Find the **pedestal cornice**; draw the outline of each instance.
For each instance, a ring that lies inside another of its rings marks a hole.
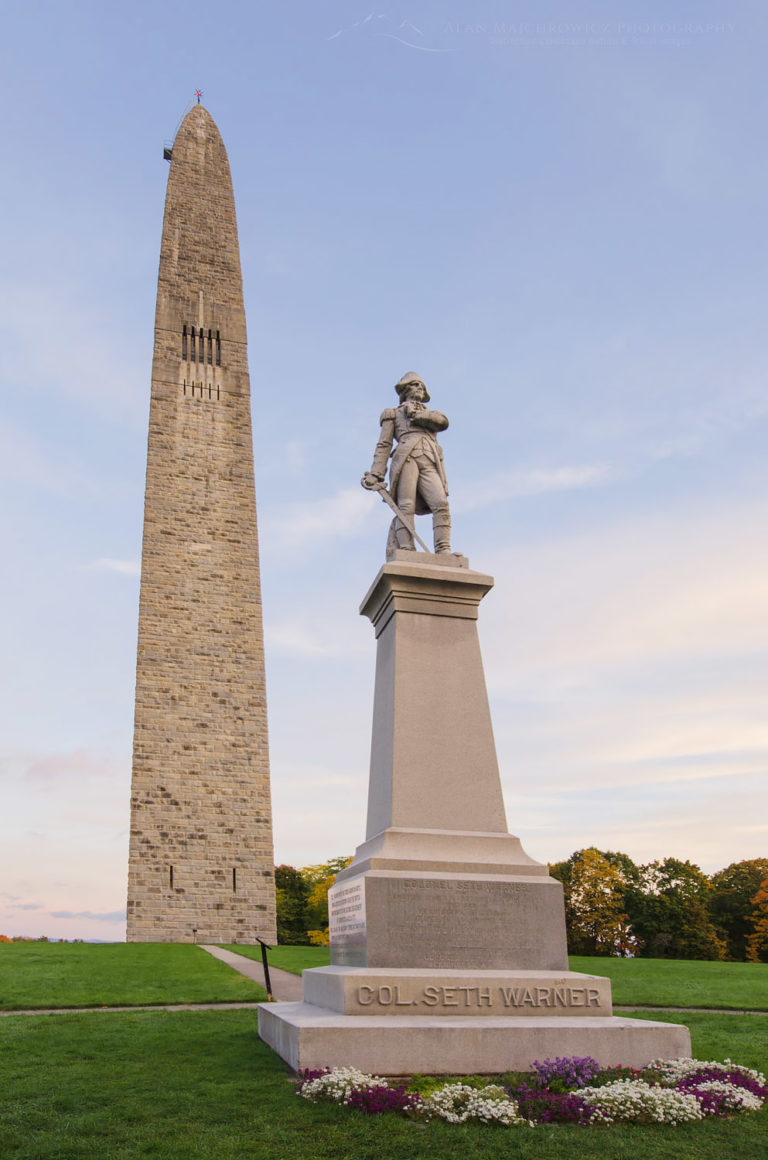
[[[383,565],[360,607],[360,613],[372,621],[377,639],[396,612],[477,620],[479,603],[495,583],[491,576],[461,567],[420,562],[421,554],[409,553],[415,557],[414,562],[395,561]],[[429,557],[434,560],[440,557]]]

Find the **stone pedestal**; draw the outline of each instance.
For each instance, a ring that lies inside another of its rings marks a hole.
[[[690,1054],[687,1028],[612,1017],[609,980],[568,972],[562,888],[507,829],[476,624],[479,603],[492,586],[492,577],[471,571],[465,558],[398,551],[379,572],[360,609],[374,624],[378,643],[366,840],[329,893],[331,967],[304,972],[304,1002],[260,1007],[259,1033],[293,1068],[348,1065],[385,1074],[492,1072],[528,1068],[534,1059],[567,1054],[593,1055],[604,1065],[642,1066],[654,1057]]]

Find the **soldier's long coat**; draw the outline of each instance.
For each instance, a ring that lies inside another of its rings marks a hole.
[[[375,450],[371,472],[384,479],[387,462],[391,454],[389,490],[396,501],[398,481],[403,467],[416,447],[426,438],[437,470],[447,494],[448,490],[445,473],[442,449],[437,441],[436,432],[447,429],[449,422],[446,416],[438,411],[423,410],[418,413],[422,423],[415,424],[407,413],[405,403],[395,408],[388,408],[382,413],[380,421],[381,427],[380,437]],[[429,510],[417,490],[416,514],[427,514]]]

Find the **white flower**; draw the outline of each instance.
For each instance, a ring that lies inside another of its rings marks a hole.
[[[733,1073],[766,1087],[765,1077],[757,1071],[736,1065],[729,1059],[724,1062],[694,1060],[688,1057],[670,1060],[655,1059],[648,1067],[654,1079],[617,1080],[604,1085],[582,1088],[578,1093],[593,1110],[592,1123],[626,1122],[675,1124],[699,1120],[720,1110],[731,1112],[759,1111],[764,1102],[762,1097],[729,1080],[728,1073]],[[505,1125],[536,1125],[520,1115],[518,1104],[501,1085],[489,1084],[480,1089],[461,1082],[443,1084],[410,1110],[410,1114],[417,1114],[426,1118],[437,1116],[450,1123],[464,1123],[470,1120]],[[354,1089],[389,1086],[386,1079],[349,1068],[335,1068],[301,1084],[298,1093],[312,1102],[321,1100],[349,1104]],[[706,1096],[710,1093],[718,1097],[715,1109],[705,1110]],[[698,1072],[713,1072],[721,1078],[694,1078]],[[687,1079],[691,1087],[682,1092],[676,1085]]]
[[[764,1103],[763,1099],[759,1096],[742,1088],[725,1081],[710,1080],[697,1083],[692,1094],[708,1092],[716,1093],[725,1098],[724,1106],[727,1111],[759,1111]]]
[[[580,1089],[579,1094],[594,1110],[593,1121],[608,1123],[620,1121],[645,1122],[660,1122],[674,1124],[702,1119],[704,1114],[698,1101],[694,1095],[655,1085],[651,1085],[641,1080],[618,1080],[603,1086]]]
[[[389,1086],[383,1078],[366,1074],[352,1068],[335,1068],[330,1071],[304,1084],[297,1093],[306,1099],[315,1102],[323,1100],[344,1103],[348,1102],[351,1091],[357,1087],[380,1086]]]
[[[657,1073],[660,1081],[665,1083],[674,1084],[687,1076],[704,1069],[716,1070],[726,1073],[734,1070],[766,1087],[766,1077],[758,1071],[734,1064],[729,1058],[723,1062],[695,1060],[689,1057],[682,1057],[668,1060],[660,1059],[653,1060],[647,1067]]]
[[[507,1125],[528,1123],[519,1114],[516,1103],[507,1094],[504,1088],[498,1085],[488,1085],[481,1090],[462,1083],[447,1084],[433,1092],[424,1101],[424,1111],[427,1115],[434,1114],[451,1123],[463,1123],[471,1119],[476,1119],[486,1123],[495,1122]]]

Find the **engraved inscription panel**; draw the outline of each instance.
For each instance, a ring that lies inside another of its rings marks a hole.
[[[561,896],[558,888],[541,882],[416,876],[397,878],[372,878],[368,882],[367,966],[491,969],[567,969]]]
[[[371,1014],[530,1015],[605,1014],[610,1002],[598,985],[549,984],[533,979],[526,983],[514,985],[484,981],[480,983],[423,984],[416,980],[387,983],[361,983],[355,989],[355,1005],[365,1009]]]
[[[359,878],[344,882],[331,888],[329,892],[329,932],[331,944],[340,947],[356,947],[364,944],[366,931],[365,882],[362,874]]]

